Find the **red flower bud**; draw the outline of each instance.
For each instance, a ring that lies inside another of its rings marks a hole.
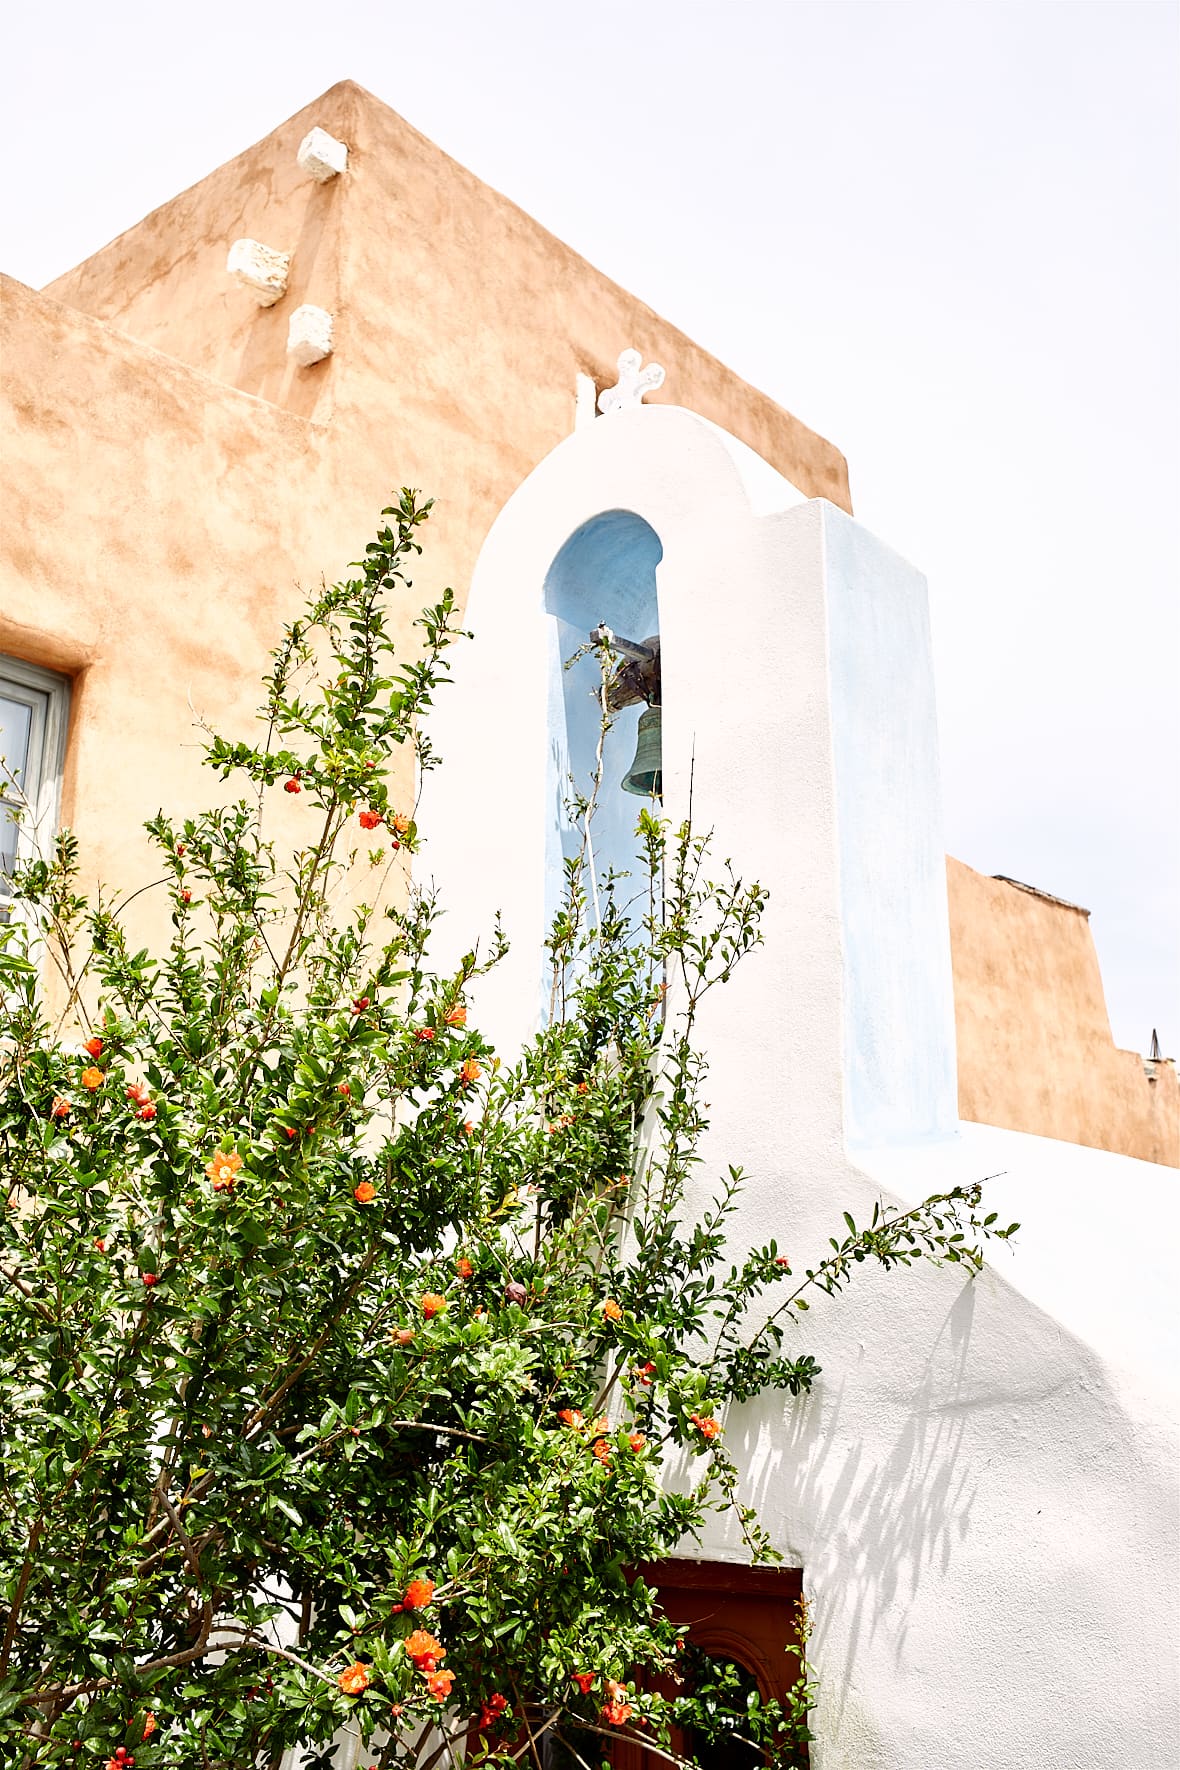
[[[301,784],[297,778],[293,777],[284,782],[284,790],[290,794],[297,794],[301,792]]]

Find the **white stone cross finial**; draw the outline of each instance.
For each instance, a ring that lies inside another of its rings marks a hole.
[[[655,362],[643,367],[641,352],[631,348],[622,352],[617,361],[619,379],[617,385],[603,390],[598,397],[598,409],[604,414],[640,405],[645,394],[659,388],[665,380],[665,369]]]

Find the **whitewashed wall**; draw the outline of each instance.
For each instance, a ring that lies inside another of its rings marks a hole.
[[[715,1169],[739,1161],[751,1176],[735,1242],[776,1237],[798,1268],[818,1261],[845,1208],[855,1214],[1001,1169],[995,1206],[1029,1223],[1019,1245],[973,1282],[954,1270],[865,1275],[842,1301],[817,1305],[797,1339],[825,1368],[809,1401],[752,1406],[728,1424],[749,1488],[790,1562],[803,1565],[818,1624],[813,1649],[821,1680],[816,1770],[1169,1769],[1176,1763],[1177,1410],[1159,1337],[1169,1284],[1174,1175],[1130,1159],[956,1123],[953,1031],[933,693],[924,583],[912,568],[830,504],[807,500],[714,426],[672,407],[617,413],[577,431],[528,478],[492,529],[472,589],[468,623],[476,630],[434,728],[445,766],[431,780],[422,815],[430,840],[421,870],[443,886],[455,953],[502,908],[514,950],[477,1002],[481,1023],[508,1051],[536,1025],[545,912],[553,657],[542,586],[567,537],[603,511],[634,511],[659,535],[666,812],[683,816],[691,761],[696,823],[715,827],[718,850],[770,888],[766,947],[706,1004]],[[737,1542],[722,1536],[702,1552],[739,1557]]]

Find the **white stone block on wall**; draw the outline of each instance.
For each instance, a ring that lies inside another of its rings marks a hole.
[[[310,366],[329,355],[333,347],[333,315],[327,311],[314,305],[301,305],[291,314],[288,334],[287,353],[299,366]]]
[[[302,170],[318,182],[326,182],[346,170],[348,150],[346,145],[318,126],[312,129],[300,144],[297,154],[298,163]]]
[[[272,306],[285,295],[290,264],[290,256],[249,238],[235,240],[230,249],[227,260],[227,271],[237,282],[260,306]]]

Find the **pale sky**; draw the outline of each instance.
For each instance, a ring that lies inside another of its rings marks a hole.
[[[1180,11],[1173,0],[709,0],[441,0],[176,6],[63,3],[8,11],[3,269],[38,287],[254,141],[340,78],[356,78],[459,160],[847,453],[857,517],[928,574],[933,612],[949,850],[981,871],[1011,875],[1090,908],[1116,1041],[1143,1051],[1155,1025],[1167,1052],[1180,1056],[1180,807],[1176,788],[1180,697],[1180,351],[1180,168],[1177,83]]]

